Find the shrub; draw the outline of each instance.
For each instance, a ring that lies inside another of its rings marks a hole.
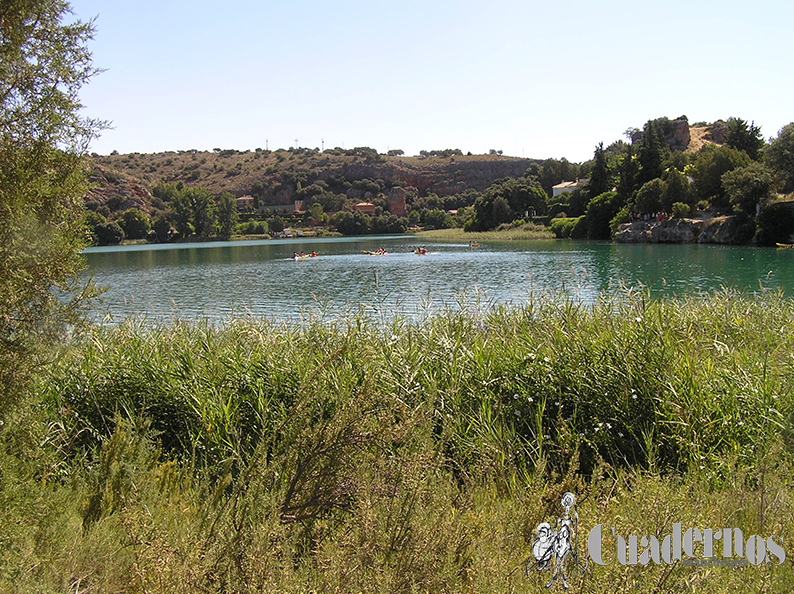
[[[595,197],[588,203],[585,215],[587,223],[587,236],[591,239],[610,239],[610,222],[617,214],[623,205],[620,202],[620,197],[614,192],[605,192]]]
[[[619,229],[620,225],[625,223],[630,222],[630,209],[628,205],[624,205],[613,218],[610,222],[610,232],[613,237]]]
[[[758,242],[761,245],[773,245],[776,243],[787,243],[794,232],[794,211],[791,204],[787,203],[776,203],[762,207],[757,218]]]
[[[686,204],[681,202],[676,202],[672,204],[672,218],[682,218],[688,215],[690,211],[690,207]]]
[[[103,246],[108,245],[119,245],[125,238],[124,232],[120,226],[115,222],[106,222],[95,227],[95,233],[97,245]]]
[[[118,219],[118,223],[124,232],[125,237],[132,239],[142,239],[146,238],[151,227],[150,221],[148,216],[140,210],[132,208],[125,211]]]
[[[549,226],[551,230],[557,238],[563,238],[580,239],[586,237],[586,225],[584,216],[579,217],[565,218],[556,218],[552,220]]]

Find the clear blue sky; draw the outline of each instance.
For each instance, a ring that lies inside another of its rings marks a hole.
[[[226,0],[72,0],[73,11],[83,21],[97,16],[95,39],[90,43],[95,65],[105,69],[80,94],[87,115],[112,121],[114,127],[92,143],[91,150],[100,153],[225,148],[239,149],[304,147],[369,146],[378,150],[403,149],[409,156],[424,150],[454,148],[479,154],[495,148],[509,155],[582,161],[591,158],[596,144],[621,139],[627,127],[641,127],[648,118],[688,116],[690,123],[740,117],[758,124],[767,139],[794,119],[794,54],[791,43],[794,3],[787,1],[657,1],[415,0],[381,2],[370,0]]]

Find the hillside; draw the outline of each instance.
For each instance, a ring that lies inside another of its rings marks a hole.
[[[509,157],[496,154],[482,155],[464,155],[457,151],[434,151],[424,156],[413,157],[380,155],[373,149],[360,147],[346,150],[338,148],[321,151],[308,148],[246,151],[228,150],[199,151],[193,150],[148,154],[114,154],[106,156],[92,155],[90,177],[92,187],[86,201],[108,206],[113,213],[135,207],[147,212],[160,206],[150,193],[158,183],[181,183],[186,186],[202,186],[215,195],[228,191],[236,196],[257,195],[261,205],[290,204],[295,198],[302,198],[301,191],[318,182],[332,193],[354,199],[371,200],[380,193],[395,187],[403,187],[420,197],[435,194],[442,198],[468,191],[483,192],[495,179],[521,177],[532,164],[543,165],[544,160]],[[671,150],[693,153],[709,142],[723,143],[726,126],[724,121],[691,125],[684,116],[675,120],[665,120],[667,141]],[[636,129],[632,139],[634,143],[641,141],[642,131]],[[581,175],[587,176],[587,163],[581,170]],[[573,164],[572,171],[580,168]]]
[[[470,189],[481,192],[497,179],[522,176],[530,165],[541,161],[496,155],[413,157],[379,155],[368,149],[354,149],[343,153],[338,149],[321,152],[309,149],[280,150],[274,151],[252,151],[218,150],[210,152],[186,151],[146,154],[118,154],[92,157],[90,180],[94,186],[87,199],[104,204],[111,200],[112,206],[138,207],[147,210],[151,190],[158,182],[173,183],[181,182],[187,186],[203,186],[216,195],[226,190],[236,195],[259,194],[262,204],[286,204],[292,200],[297,191],[321,180],[334,190],[343,193],[350,190],[350,183],[365,180],[379,180],[385,188],[397,186],[415,188],[418,195],[434,193],[440,196],[450,196]]]

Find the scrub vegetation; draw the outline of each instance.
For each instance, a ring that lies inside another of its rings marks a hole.
[[[794,432],[794,303],[772,292],[756,297],[722,293],[696,299],[649,300],[645,294],[628,292],[589,306],[545,296],[519,308],[469,307],[416,321],[355,316],[336,321],[308,319],[298,326],[278,326],[245,318],[220,326],[179,323],[159,327],[143,321],[98,328],[71,342],[25,406],[7,416],[0,436],[2,591],[208,592],[286,591],[388,592],[535,591],[551,577],[547,572],[524,573],[537,523],[558,517],[562,492],[577,493],[582,555],[589,530],[599,522],[621,534],[669,534],[675,521],[687,527],[742,527],[744,533],[791,539]],[[786,561],[731,571],[670,566],[597,566],[571,582],[578,591],[707,592],[781,591],[794,578],[790,554]],[[604,538],[605,558],[615,561],[614,543]]]
[[[221,324],[129,320],[117,326],[88,326],[80,315],[95,290],[78,282],[81,248],[91,240],[81,220],[86,146],[104,123],[80,118],[79,88],[96,73],[86,47],[94,25],[73,20],[63,0],[10,0],[0,4],[0,520],[0,592],[136,592],[537,592],[548,579],[546,572],[525,573],[536,525],[560,515],[560,495],[568,490],[578,495],[578,551],[583,556],[585,536],[597,523],[627,534],[664,536],[676,522],[688,527],[741,527],[745,534],[792,541],[794,467],[794,301],[766,291],[756,296],[722,293],[695,298],[650,300],[646,293],[622,292],[590,306],[551,296],[536,297],[520,308],[461,302],[456,310],[415,318],[357,312],[333,321],[313,313],[291,326],[244,318]],[[569,579],[578,592],[784,592],[794,580],[793,552],[784,560],[733,571],[673,566],[625,567],[615,562],[615,545],[607,535],[603,547],[612,564]],[[236,221],[231,195],[217,203],[205,189],[164,184],[174,219],[155,219],[150,231],[168,236],[173,221],[185,235],[233,232]],[[539,197],[534,181],[499,181],[489,221],[506,224]],[[94,238],[149,234],[149,220],[123,212],[109,221],[94,217]],[[588,221],[608,224],[613,198],[599,193]],[[278,231],[284,222],[276,217],[252,232]],[[424,198],[434,220],[447,215]],[[426,159],[463,157],[435,150]],[[370,150],[355,149],[365,161],[379,157]],[[309,216],[320,220],[324,207],[319,201]]]

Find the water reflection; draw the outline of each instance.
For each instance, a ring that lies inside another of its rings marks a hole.
[[[298,318],[309,309],[335,316],[364,306],[408,313],[457,306],[462,296],[487,303],[524,303],[532,294],[563,294],[590,303],[601,294],[621,287],[649,287],[653,295],[679,295],[713,291],[725,286],[747,291],[781,287],[790,295],[794,292],[794,269],[791,250],[691,245],[627,245],[593,242],[553,241],[523,242],[482,242],[479,248],[470,248],[464,243],[445,242],[427,243],[428,256],[417,256],[412,252],[419,242],[408,236],[183,244],[176,246],[136,246],[85,250],[90,271],[98,285],[109,287],[97,309],[98,318],[108,313],[116,320],[131,315],[221,319],[240,314],[268,317],[280,321]],[[318,252],[320,257],[297,261],[289,259],[293,251]],[[361,253],[383,247],[390,252],[384,256],[372,256]]]

